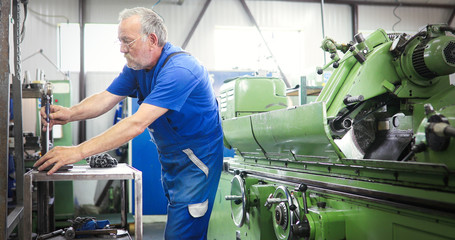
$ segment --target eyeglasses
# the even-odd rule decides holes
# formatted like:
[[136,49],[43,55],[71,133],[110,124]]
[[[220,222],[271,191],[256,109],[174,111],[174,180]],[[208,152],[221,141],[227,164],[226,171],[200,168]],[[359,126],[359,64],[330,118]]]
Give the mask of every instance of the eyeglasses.
[[135,42],[140,38],[142,37],[140,35],[139,37],[129,42],[126,42],[122,40],[121,39],[118,43],[120,46],[120,48],[125,47],[128,49],[130,49]]

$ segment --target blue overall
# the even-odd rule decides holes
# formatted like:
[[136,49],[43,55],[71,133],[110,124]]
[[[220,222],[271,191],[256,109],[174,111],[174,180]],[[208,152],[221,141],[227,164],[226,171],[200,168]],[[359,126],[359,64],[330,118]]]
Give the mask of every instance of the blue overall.
[[152,140],[157,146],[160,161],[162,168],[162,183],[168,202],[168,219],[165,232],[165,239],[206,239],[208,224],[222,169],[223,149],[223,139],[218,107],[209,78],[207,70],[193,57],[187,54],[180,54],[173,56],[163,65],[167,57],[172,53],[182,50],[167,42],[156,66],[151,71],[139,70],[133,70],[125,66],[123,70],[107,89],[110,93],[121,96],[136,96],[139,104],[145,103],[169,109],[166,113],[155,121],[148,127]]

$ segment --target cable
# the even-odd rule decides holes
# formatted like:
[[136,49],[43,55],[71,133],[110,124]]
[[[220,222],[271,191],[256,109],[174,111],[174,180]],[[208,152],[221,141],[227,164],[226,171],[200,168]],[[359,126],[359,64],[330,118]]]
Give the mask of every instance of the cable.
[[395,26],[399,24],[402,20],[396,13],[396,11],[398,8],[399,7],[403,4],[397,0],[395,1],[398,3],[400,3],[394,8],[393,12],[394,16],[399,19],[396,23],[393,24],[392,29],[395,33],[396,32],[395,30]]
[[67,23],[69,23],[70,22],[68,17],[67,17],[63,15],[48,15],[40,13],[30,8],[28,8],[31,12],[39,16],[45,17],[56,18],[62,18],[66,19]]
[[30,58],[38,54],[40,54],[53,66],[62,74],[64,75],[66,81],[69,77],[69,72],[67,73],[65,73],[59,69],[59,68],[49,57],[45,55],[43,49],[39,49],[38,51],[23,59],[22,62],[22,63],[29,59]]
[[20,43],[22,43],[25,37],[25,22],[27,18],[28,12],[28,0],[23,0],[25,1],[20,1],[23,3],[24,9],[24,19],[22,25],[22,27],[20,35]]
[[161,0],[158,0],[151,8],[153,9],[155,6],[159,4]]

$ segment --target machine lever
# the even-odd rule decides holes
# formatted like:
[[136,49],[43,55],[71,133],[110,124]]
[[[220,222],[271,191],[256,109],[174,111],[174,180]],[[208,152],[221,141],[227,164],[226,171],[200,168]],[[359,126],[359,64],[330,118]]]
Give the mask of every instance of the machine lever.
[[281,203],[281,202],[285,202],[289,201],[287,199],[277,198],[273,198],[272,195],[274,194],[270,194],[265,203],[264,206],[268,208],[269,209],[271,208],[272,204]]
[[346,96],[343,101],[344,104],[346,105],[354,103],[356,103],[360,102],[364,100],[364,96],[362,95],[356,96],[346,95]]
[[455,137],[455,128],[444,122],[440,122],[436,123],[431,123],[429,127],[431,131],[435,133],[437,136],[442,137]]
[[238,205],[239,204],[242,202],[243,198],[242,196],[234,195],[227,195],[226,197],[225,195],[225,200],[234,201],[234,203]]
[[301,183],[296,189],[295,187],[295,191],[299,191],[303,193],[303,199],[304,209],[304,213],[307,214],[309,213],[307,203],[307,199],[306,192],[308,188],[306,184]]
[[427,147],[425,143],[419,143],[421,144],[414,145],[411,147],[411,151],[400,161],[408,161],[412,155],[413,156],[416,153],[422,152],[426,150]]

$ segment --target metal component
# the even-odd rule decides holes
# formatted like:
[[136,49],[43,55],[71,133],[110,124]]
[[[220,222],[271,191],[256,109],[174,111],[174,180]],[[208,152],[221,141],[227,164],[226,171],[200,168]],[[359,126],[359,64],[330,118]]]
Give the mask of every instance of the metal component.
[[274,216],[273,225],[275,233],[277,239],[293,239],[293,233],[292,229],[294,224],[300,220],[299,213],[298,203],[294,196],[288,191],[286,187],[282,186],[278,186],[272,196],[267,199],[267,203],[268,202],[273,205],[276,204],[274,212]]
[[347,96],[343,99],[343,103],[347,105],[350,104],[357,103],[363,101],[364,101],[364,96],[362,95],[357,96],[345,95]]
[[9,137],[9,117],[10,95],[10,88],[9,84],[11,75],[9,65],[10,58],[9,53],[10,46],[9,45],[9,38],[10,20],[9,15],[11,8],[11,1],[5,0],[1,0],[0,25],[0,159],[1,163],[0,165],[1,169],[0,174],[0,237],[4,237],[5,239],[9,236],[8,231],[8,224],[7,220],[8,214],[8,191],[7,193],[8,185],[8,167],[9,151],[8,147]]
[[359,27],[359,22],[358,15],[359,17],[358,9],[358,5],[356,4],[350,4],[351,9],[352,23],[352,32],[354,35],[358,33]]
[[326,202],[317,202],[317,207],[320,208],[326,208]]
[[[54,182],[41,182],[37,184],[37,198],[39,199],[39,203],[37,207],[37,214],[40,219],[40,216],[43,220],[38,222],[37,226],[37,230],[38,234],[41,234],[49,232],[53,230],[54,218],[53,210],[54,206],[50,202],[54,195]],[[51,82],[46,82],[44,86],[41,90],[41,104],[45,107],[46,115],[46,122],[42,122],[40,139],[41,145],[41,156],[43,156],[51,149],[53,144],[53,140],[49,123],[50,106],[52,103],[52,94],[53,88]],[[42,130],[44,125],[46,125],[46,131]]]
[[[356,199],[393,206],[400,209],[408,209],[414,211],[426,213],[432,215],[437,215],[455,217],[455,204],[446,202],[442,199],[434,200],[422,199],[417,197],[409,196],[402,194],[390,193],[385,191],[381,191],[369,189],[363,189],[358,187],[346,185],[330,183],[322,181],[318,181],[309,179],[305,179],[304,182],[311,187],[308,188],[332,194],[339,194]],[[297,177],[293,177],[276,174],[272,174],[265,171],[255,171],[249,170],[251,177],[254,177],[270,181],[273,180],[282,183],[296,183],[300,184],[303,180]],[[407,165],[401,164],[399,164],[405,166]]]
[[94,155],[87,158],[86,160],[90,167],[95,168],[106,168],[113,167],[117,166],[118,162],[117,159],[114,158],[107,153],[102,153],[100,154]]
[[37,236],[37,240],[42,240],[57,236],[65,234],[65,238],[66,236],[66,232],[62,229],[58,229],[60,230],[53,231],[53,232],[41,235],[38,238]]
[[336,118],[332,123],[331,125],[335,131],[343,131],[343,132],[351,128],[353,124],[352,123],[352,119],[348,118]]
[[451,127],[448,123],[438,122],[440,123],[434,123],[430,124],[429,128],[438,136],[441,137],[445,137],[447,136],[454,137],[453,130],[455,128]]
[[225,196],[225,200],[233,201],[232,200],[236,203],[234,204],[239,204],[243,202],[243,196],[230,195],[226,195],[228,196]]
[[[455,186],[455,163],[452,159],[455,153],[455,143],[442,138],[454,135],[455,106],[453,100],[455,96],[455,87],[450,84],[449,74],[455,73],[455,68],[451,65],[453,36],[444,32],[449,27],[442,25],[429,25],[422,31],[407,39],[404,35],[396,42],[394,37],[379,29],[364,39],[357,37],[359,43],[350,46],[352,51],[344,55],[315,102],[295,107],[254,113],[249,106],[250,102],[238,99],[235,91],[230,95],[231,101],[226,103],[223,124],[224,136],[228,145],[240,154],[224,160],[229,162],[229,172],[237,170],[248,174],[248,181],[262,182],[270,186],[277,186],[273,194],[269,195],[272,191],[258,191],[252,184],[245,189],[252,202],[248,211],[248,227],[240,229],[241,235],[253,239],[265,239],[268,224],[272,223],[276,239],[314,238],[319,239],[365,239],[372,235],[382,239],[405,238],[409,235],[448,238],[455,235],[455,190],[450,186]],[[416,71],[417,61],[412,62],[412,56],[422,46],[429,46],[423,52],[424,66],[439,77],[425,79]],[[339,51],[340,46],[326,39],[324,45],[333,59],[337,56],[329,51]],[[309,196],[290,190],[291,185],[307,184]],[[229,219],[215,203],[214,210],[218,219]],[[232,109],[242,109],[246,114],[228,114]],[[345,98],[348,94],[363,97],[357,99]],[[362,226],[363,231],[352,231],[358,226]],[[251,86],[247,82],[243,89],[247,89]],[[386,224],[378,228],[377,222]],[[264,212],[272,212],[265,217]],[[227,196],[225,189],[220,190]]]
[[424,143],[420,143],[416,145],[414,145],[411,147],[411,151],[400,161],[408,161],[411,157],[417,153],[419,153],[425,151],[427,149],[427,145]]
[[300,185],[293,190],[297,191],[302,192],[302,195],[304,207],[304,214],[308,214],[309,213],[308,209],[307,200],[307,196],[306,192],[308,188],[309,187],[305,184],[301,183],[302,184],[298,184]]
[[122,180],[121,183],[122,184],[121,189],[121,193],[122,197],[121,202],[121,228],[126,229],[128,229],[127,217],[128,201],[127,181],[128,180]]
[[357,43],[362,43],[366,40],[365,39],[362,33],[357,33],[359,34],[354,35],[354,39],[355,39]]
[[284,231],[288,227],[289,215],[286,204],[283,202],[281,202],[276,206],[275,211],[275,221]]
[[271,208],[273,204],[278,204],[288,201],[286,198],[275,198],[274,199],[273,194],[270,194],[265,203],[264,206],[270,209]]
[[430,114],[434,113],[435,110],[434,109],[432,105],[430,104],[425,104],[424,107],[425,113],[426,115],[430,115]]
[[350,53],[351,51],[356,60],[360,63],[364,63],[366,60],[366,58],[363,52],[358,50],[357,50],[355,46],[351,46],[349,49]]
[[68,227],[70,228],[67,228],[64,234],[66,240],[67,239],[74,239],[76,236],[76,232],[73,227]]
[[429,125],[425,130],[425,135],[427,144],[429,148],[435,151],[443,151],[447,149],[450,143],[450,139],[454,136],[449,134],[454,132],[454,128],[450,126],[448,119],[444,115],[436,114],[429,117],[428,121]]
[[85,230],[76,230],[72,227],[70,227],[66,229],[64,235],[66,240],[67,239],[74,239],[78,236],[83,235],[106,235],[117,234],[117,229],[105,229]]
[[244,223],[246,218],[247,208],[247,199],[245,191],[245,185],[244,181],[240,175],[236,175],[231,181],[231,195],[225,196],[225,200],[231,201],[231,215],[235,225],[240,228]]
[[52,147],[53,141],[51,133],[50,125],[49,124],[50,120],[49,118],[50,110],[50,106],[52,103],[53,96],[52,95],[53,87],[51,83],[47,81],[42,90],[41,104],[45,107],[46,117],[46,122],[41,124],[46,126],[46,131],[41,131],[41,154],[42,156],[46,154]]
[[[86,9],[87,9],[86,4],[86,0],[79,0],[79,15],[80,37],[80,59],[79,82],[79,99],[82,100],[86,98],[86,84],[85,61],[85,37]],[[79,126],[78,131],[78,135],[79,143],[86,141],[86,121],[79,121],[78,124]]]
[[26,239],[30,239],[32,235],[31,231],[32,223],[32,183],[34,182],[51,181],[49,182],[57,181],[80,180],[105,180],[109,179],[114,180],[134,180],[135,192],[134,198],[135,210],[134,216],[135,222],[135,239],[142,240],[143,235],[142,220],[142,173],[136,169],[123,163],[114,168],[107,168],[102,171],[95,169],[93,169],[86,165],[74,165],[73,169],[72,169],[67,172],[57,172],[51,175],[48,175],[44,172],[39,172],[35,170],[31,170],[24,175],[24,221],[24,225],[22,230]]

